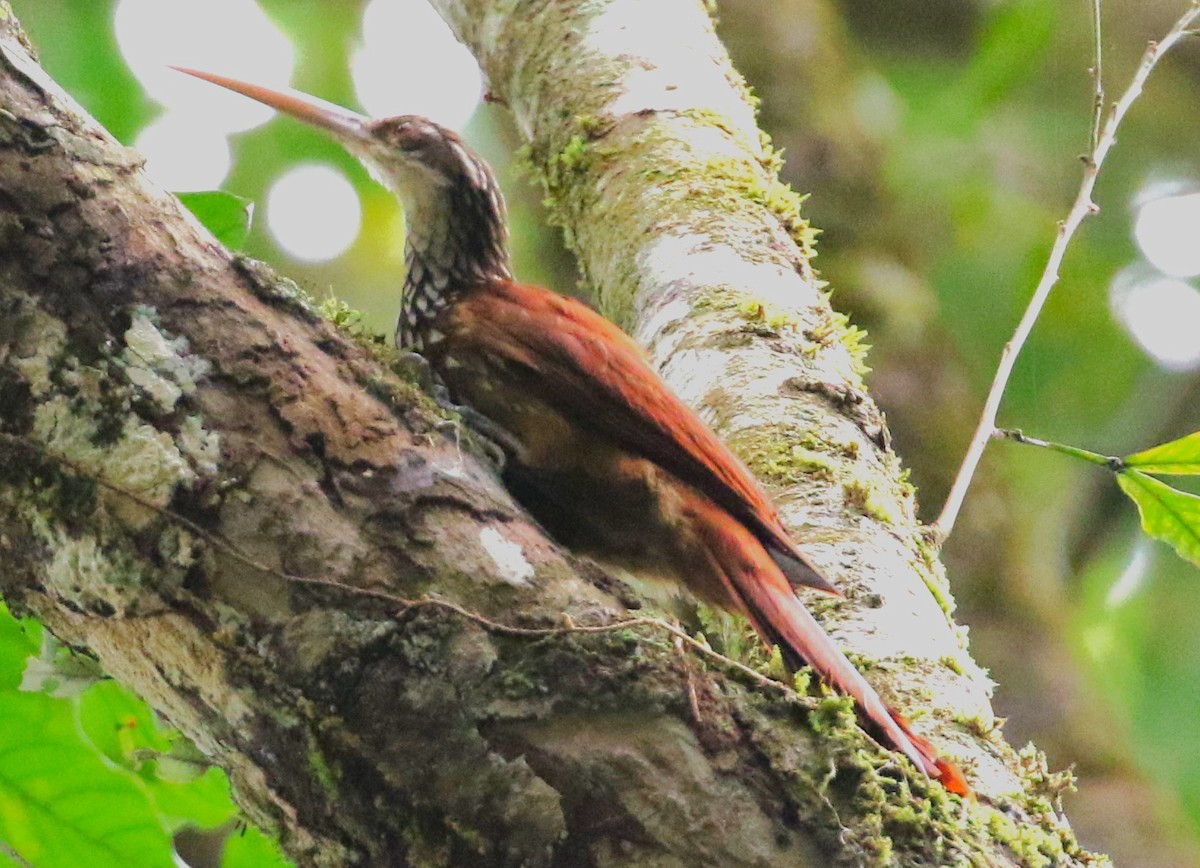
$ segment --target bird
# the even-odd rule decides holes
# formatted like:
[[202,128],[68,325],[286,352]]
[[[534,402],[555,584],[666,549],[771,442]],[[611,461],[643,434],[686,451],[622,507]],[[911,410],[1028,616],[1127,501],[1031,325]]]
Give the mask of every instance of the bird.
[[961,796],[971,792],[963,774],[889,706],[836,645],[796,595],[802,586],[837,595],[839,591],[794,543],[771,501],[743,463],[663,381],[638,345],[619,328],[581,302],[546,289],[515,281],[510,267],[504,200],[492,169],[453,131],[417,114],[373,119],[292,89],[277,90],[196,69],[174,68],[241,94],[328,133],[401,200],[406,221],[405,271],[396,337],[397,346],[421,354],[454,400],[485,420],[503,454],[502,479],[515,498],[561,545],[635,574],[675,582],[706,603],[745,617],[767,646],[777,646],[790,671],[809,665],[829,687],[852,698],[865,729],[882,745],[907,757],[918,770]]

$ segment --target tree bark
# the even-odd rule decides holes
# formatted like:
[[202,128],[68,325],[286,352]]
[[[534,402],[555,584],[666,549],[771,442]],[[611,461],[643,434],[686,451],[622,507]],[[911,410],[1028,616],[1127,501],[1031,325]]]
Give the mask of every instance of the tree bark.
[[637,600],[621,583],[562,552],[516,507],[465,438],[412,382],[313,314],[290,283],[222,249],[37,67],[7,4],[0,3],[0,588],[10,605],[39,617],[59,638],[95,653],[108,672],[140,693],[228,772],[249,819],[278,832],[287,852],[303,865],[755,865],[915,863],[1066,864],[1085,860],[1054,804],[1059,784],[1030,753],[1017,756],[993,727],[984,678],[945,613],[950,601],[936,556],[923,544],[897,460],[854,364],[853,332],[831,312],[805,259],[806,230],[759,140],[751,107],[698,4],[662,0],[688,53],[659,56],[667,42],[638,23],[645,7],[629,0],[600,4],[435,3],[484,64],[495,96],[512,107],[587,274],[607,310],[636,330],[673,386],[698,407],[773,488],[806,549],[846,590],[848,599],[819,611],[875,684],[908,713],[931,709],[915,726],[964,763],[982,798],[962,804],[862,735],[843,701],[802,697],[677,648],[669,632],[643,619],[611,631]]

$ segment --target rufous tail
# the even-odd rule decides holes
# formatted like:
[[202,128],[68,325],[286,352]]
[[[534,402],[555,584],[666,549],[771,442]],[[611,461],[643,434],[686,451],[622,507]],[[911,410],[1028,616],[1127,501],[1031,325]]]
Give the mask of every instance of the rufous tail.
[[811,666],[828,686],[854,699],[860,715],[879,742],[907,756],[924,773],[940,781],[949,791],[966,796],[972,791],[958,767],[940,757],[930,743],[912,732],[907,721],[887,705],[803,605],[777,565],[746,528],[718,507],[696,505],[697,527],[708,546],[708,552],[721,576],[734,608],[744,613],[764,640],[780,647],[786,663],[793,668],[806,664]]

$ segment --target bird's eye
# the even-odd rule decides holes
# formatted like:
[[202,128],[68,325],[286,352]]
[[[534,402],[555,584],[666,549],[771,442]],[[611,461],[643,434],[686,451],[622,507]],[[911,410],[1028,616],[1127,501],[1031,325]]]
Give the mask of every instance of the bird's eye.
[[396,129],[395,140],[397,147],[404,151],[409,152],[419,149],[421,144],[420,137],[416,134],[416,130],[410,125],[407,124]]

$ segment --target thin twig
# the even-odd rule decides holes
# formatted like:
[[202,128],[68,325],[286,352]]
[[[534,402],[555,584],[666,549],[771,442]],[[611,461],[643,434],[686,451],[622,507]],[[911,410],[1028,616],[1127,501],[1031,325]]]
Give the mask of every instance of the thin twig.
[[15,849],[0,841],[0,853],[12,860],[16,864],[22,868],[32,868],[32,864],[23,858]]
[[1092,463],[1115,469],[1120,465],[1121,461],[1119,457],[1107,456],[1080,448],[1038,438],[1027,435],[1019,429],[1009,429],[997,428],[993,433],[994,439],[1005,439],[1012,442],[1036,447],[1060,453]]
[[1101,125],[1103,119],[1104,99],[1102,61],[1102,41],[1101,0],[1092,0],[1092,19],[1094,42],[1094,61],[1091,70],[1094,86],[1093,114],[1089,140],[1089,154],[1094,154],[1098,148]]
[[1027,340],[1059,276],[1059,269],[1067,248],[1082,220],[1099,210],[1091,198],[1100,167],[1115,141],[1116,132],[1128,110],[1140,95],[1149,75],[1157,63],[1188,31],[1200,15],[1200,2],[1193,0],[1188,11],[1179,18],[1161,42],[1150,42],[1130,85],[1111,109],[1097,139],[1095,148],[1085,157],[1085,166],[1079,191],[1067,218],[1059,224],[1056,238],[1038,286],[1012,337],[1005,345],[977,427],[941,513],[929,529],[929,537],[940,544],[950,535],[966,494],[985,448],[995,429],[999,406],[1019,354]]

